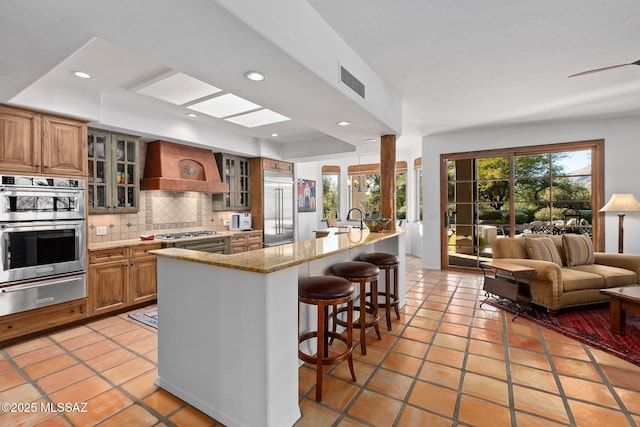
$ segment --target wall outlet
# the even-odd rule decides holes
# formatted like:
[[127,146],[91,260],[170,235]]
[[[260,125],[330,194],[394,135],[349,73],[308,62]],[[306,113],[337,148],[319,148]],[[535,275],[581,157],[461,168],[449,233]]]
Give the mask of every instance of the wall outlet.
[[223,222],[223,226],[229,226],[229,220],[224,220]]
[[107,233],[107,227],[105,226],[99,226],[97,227],[96,228],[96,235],[106,235]]

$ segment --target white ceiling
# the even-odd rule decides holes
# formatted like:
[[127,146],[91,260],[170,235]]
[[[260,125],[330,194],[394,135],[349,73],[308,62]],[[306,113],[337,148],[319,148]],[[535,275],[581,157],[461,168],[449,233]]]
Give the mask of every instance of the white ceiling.
[[[275,153],[292,160],[372,150],[365,140],[387,134],[399,134],[399,148],[419,151],[420,136],[477,127],[546,120],[569,120],[640,114],[640,66],[635,65],[568,79],[569,75],[582,71],[640,60],[640,3],[636,0],[540,0],[527,2],[502,0],[444,2],[435,0],[261,0],[150,0],[124,1],[25,0],[0,2],[0,102],[86,118],[95,126],[129,131],[150,138],[164,138],[250,154]],[[187,109],[135,92],[139,88],[177,71],[249,100],[293,120],[250,128],[208,117],[186,118]],[[342,65],[366,85],[364,101],[338,80]],[[247,80],[242,75],[251,69],[267,73],[267,80],[259,83]],[[89,80],[77,80],[70,71],[83,68],[95,77]],[[256,143],[232,144],[230,135],[241,135]],[[336,126],[339,120],[351,121],[351,127]]]

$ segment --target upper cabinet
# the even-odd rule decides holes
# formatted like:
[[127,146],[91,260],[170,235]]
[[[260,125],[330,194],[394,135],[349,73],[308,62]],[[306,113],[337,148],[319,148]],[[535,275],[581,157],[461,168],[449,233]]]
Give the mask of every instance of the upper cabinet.
[[262,158],[262,170],[268,170],[278,172],[289,173],[293,173],[293,165],[292,163],[276,160],[266,158]]
[[88,189],[89,211],[94,214],[105,213],[133,213],[139,211],[139,137],[112,133],[95,129],[89,129],[88,136]]
[[12,172],[30,174],[49,174],[63,176],[86,176],[87,134],[87,127],[85,122],[0,105],[0,169]]
[[248,211],[251,207],[250,174],[250,165],[249,159],[224,153],[215,153],[216,162],[221,175],[222,182],[229,184],[229,193],[213,194],[213,211]]

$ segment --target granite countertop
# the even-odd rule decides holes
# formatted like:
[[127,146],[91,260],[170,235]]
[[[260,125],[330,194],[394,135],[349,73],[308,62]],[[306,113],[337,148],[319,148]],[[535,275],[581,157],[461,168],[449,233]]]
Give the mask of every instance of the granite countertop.
[[[130,239],[87,244],[89,251],[118,248],[127,247],[132,247],[144,245],[150,245],[163,243],[190,241],[232,236],[236,234],[243,234],[249,231],[231,231],[225,230],[223,231],[216,231],[216,234],[210,235],[191,237],[176,239],[161,239],[157,238],[153,240]],[[250,230],[253,231],[263,231],[261,230]],[[181,232],[177,230],[173,232]]]
[[355,229],[348,233],[261,249],[237,254],[229,255],[216,254],[177,248],[169,248],[153,250],[149,252],[159,256],[206,264],[217,266],[266,274],[284,269],[356,247],[366,245],[403,234],[401,230],[392,232],[388,231],[381,233],[372,233],[368,230]]

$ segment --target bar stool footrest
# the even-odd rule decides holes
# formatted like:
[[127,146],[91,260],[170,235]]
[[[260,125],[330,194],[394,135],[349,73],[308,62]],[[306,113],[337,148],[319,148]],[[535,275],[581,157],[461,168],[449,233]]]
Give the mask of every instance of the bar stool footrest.
[[[348,339],[342,335],[331,331],[327,331],[326,334],[333,342],[333,339],[337,339],[346,345],[346,350],[340,353],[331,356],[323,357],[323,365],[331,365],[336,364],[349,358],[352,353],[354,348],[353,345],[349,346]],[[306,363],[317,364],[318,358],[317,356],[308,354],[299,349],[298,352],[298,357]],[[317,338],[319,332],[315,331],[311,331],[304,334],[299,337],[299,345],[305,341],[313,338]]]

